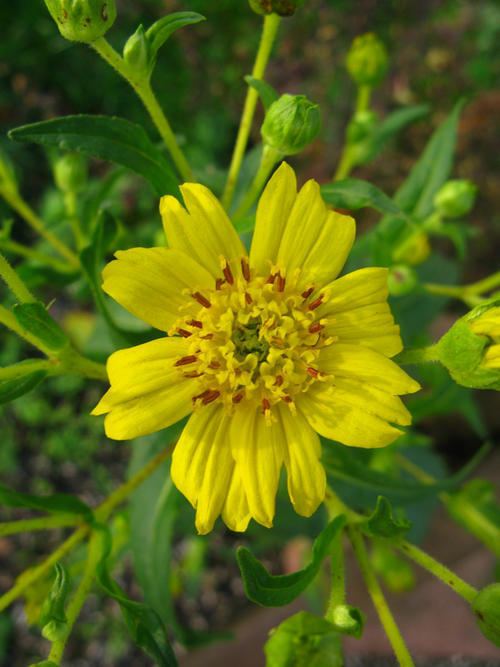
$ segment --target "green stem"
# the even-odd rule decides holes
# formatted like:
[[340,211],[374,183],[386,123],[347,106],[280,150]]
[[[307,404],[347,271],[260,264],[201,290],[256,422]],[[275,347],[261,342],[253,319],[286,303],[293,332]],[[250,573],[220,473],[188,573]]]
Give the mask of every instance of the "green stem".
[[66,210],[77,248],[80,250],[85,246],[86,240],[82,232],[77,210],[77,197],[75,192],[71,191],[64,192],[64,201]]
[[48,658],[48,660],[60,665],[68,638],[84,604],[89,594],[94,580],[96,569],[102,555],[101,542],[101,537],[97,531],[93,533],[88,546],[88,553],[82,578],[73,596],[70,601],[66,610],[66,626],[63,636],[57,640],[53,642]]
[[326,619],[334,623],[334,612],[337,607],[345,604],[345,569],[343,547],[343,531],[339,531],[332,544],[331,559],[331,584],[327,607],[325,614]]
[[0,252],[0,276],[19,301],[21,303],[30,303],[35,301],[35,299],[25,284],[2,254]]
[[73,268],[49,255],[44,254],[10,239],[0,239],[0,248],[5,251],[49,266],[59,272],[68,272],[73,270]]
[[260,194],[272,170],[277,163],[284,156],[271,148],[265,145],[264,147],[259,168],[249,189],[238,206],[233,217],[235,221],[243,217],[250,209]]
[[359,86],[358,88],[356,104],[356,113],[363,112],[367,111],[369,109],[372,90],[372,86],[365,85],[363,86]]
[[[90,533],[90,525],[84,525],[80,527],[39,565],[26,571],[17,579],[17,583],[0,598],[0,612],[6,608],[36,581],[47,573],[56,563],[64,558],[69,553]],[[119,487],[100,505],[95,510],[96,521],[103,523],[107,520],[117,506],[124,502],[130,494],[156,470],[171,453],[173,447],[168,447],[150,460],[145,466],[126,482]]]
[[52,373],[56,367],[54,364],[47,360],[28,360],[23,362],[18,363],[5,367],[0,367],[0,381],[12,380],[32,373],[38,371],[45,371]]
[[395,362],[401,365],[412,365],[421,364],[439,361],[436,344],[422,348],[410,349],[402,351],[395,359]]
[[152,89],[148,78],[136,79],[136,74],[132,72],[124,60],[107,41],[104,36],[94,41],[91,45],[102,58],[109,64],[132,86],[144,105],[164,142],[181,177],[186,181],[193,181],[193,174],[188,162],[178,144],[169,122],[160,106]]
[[32,228],[58,251],[60,255],[64,257],[73,267],[79,267],[79,260],[76,254],[65,244],[56,237],[53,233],[46,229],[44,223],[20,196],[19,193],[0,189],[0,194],[5,200]]
[[108,377],[105,365],[87,358],[82,355],[73,348],[61,352],[58,360],[61,366],[57,373],[67,373],[81,375],[90,379],[102,380],[107,381]]
[[74,526],[81,522],[81,517],[70,515],[56,515],[29,519],[25,519],[0,523],[0,537],[26,532],[40,531],[53,529],[63,527]]
[[354,165],[352,159],[352,152],[349,144],[345,144],[342,153],[336,170],[332,181],[337,181],[345,179],[348,177]]
[[428,571],[454,590],[457,594],[470,603],[477,596],[478,592],[475,588],[466,582],[444,565],[437,561],[431,556],[416,546],[405,541],[394,542],[392,543],[412,560]]
[[414,663],[386,601],[369,559],[363,539],[360,533],[352,526],[348,526],[347,530],[367,588],[379,617],[398,661],[401,667],[414,667]]
[[[222,198],[222,204],[228,211],[232,201],[251,128],[258,97],[258,93],[254,88],[249,86],[247,92],[237,136],[229,169],[227,180]],[[273,45],[280,23],[280,17],[273,13],[265,16],[261,38],[251,76],[256,79],[263,79]]]

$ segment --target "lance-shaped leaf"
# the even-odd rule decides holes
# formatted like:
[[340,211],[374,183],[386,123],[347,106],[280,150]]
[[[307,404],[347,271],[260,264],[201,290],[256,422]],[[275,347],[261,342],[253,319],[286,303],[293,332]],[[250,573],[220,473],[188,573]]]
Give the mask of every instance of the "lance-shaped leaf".
[[402,210],[387,195],[374,185],[367,181],[353,178],[350,178],[321,186],[321,194],[325,202],[333,207],[351,210],[356,210],[367,207],[372,208],[384,214],[390,214],[399,215],[406,217]]
[[291,574],[283,575],[271,575],[265,567],[252,554],[247,548],[240,547],[237,552],[237,558],[247,597],[252,601],[262,605],[271,607],[289,604],[303,592],[313,580],[317,574],[323,560],[329,552],[331,543],[345,523],[345,517],[341,515],[331,521],[313,542],[311,562],[305,568]]
[[51,588],[43,604],[40,615],[39,624],[42,628],[42,635],[47,639],[53,642],[59,639],[65,634],[67,626],[67,621],[65,611],[66,600],[69,590],[69,580],[67,572],[62,564],[56,562],[55,567],[55,577]]
[[17,492],[6,487],[0,484],[0,506],[11,507],[21,507],[44,511],[51,513],[73,514],[80,515],[86,520],[91,522],[93,519],[93,512],[86,504],[77,497],[67,494],[56,494],[48,496],[38,496]]
[[410,107],[399,109],[389,114],[376,128],[370,140],[369,159],[370,160],[377,156],[389,141],[393,138],[403,129],[412,123],[428,114],[429,110],[429,105],[417,105]]
[[63,330],[59,325],[51,316],[43,304],[39,302],[15,304],[12,310],[20,326],[38,339],[45,347],[54,352],[60,351],[70,344],[69,340]]
[[64,151],[75,151],[124,166],[145,178],[153,187],[158,195],[171,194],[179,198],[177,179],[167,159],[153,144],[142,127],[121,118],[114,117],[86,115],[75,115],[53,119],[19,127],[9,131],[9,137],[15,141],[33,142],[46,146],[54,146]]
[[[7,380],[0,380],[0,405],[14,400],[22,396],[32,390],[47,377],[47,372],[43,370],[38,370],[19,377]],[[20,365],[23,363],[21,362],[15,365]]]
[[257,91],[264,107],[266,112],[274,101],[275,102],[279,97],[277,91],[269,84],[262,79],[258,79],[250,75],[246,75],[244,78],[247,84]]
[[148,41],[151,57],[153,62],[152,66],[154,67],[154,63],[158,51],[172,34],[177,30],[188,25],[195,24],[205,20],[204,16],[196,12],[185,11],[187,12],[178,12],[172,13],[156,21],[146,32],[146,37]]
[[388,499],[383,496],[379,496],[374,511],[360,526],[364,532],[370,536],[388,538],[396,538],[404,536],[410,528],[411,524],[406,518],[395,518],[391,504]]

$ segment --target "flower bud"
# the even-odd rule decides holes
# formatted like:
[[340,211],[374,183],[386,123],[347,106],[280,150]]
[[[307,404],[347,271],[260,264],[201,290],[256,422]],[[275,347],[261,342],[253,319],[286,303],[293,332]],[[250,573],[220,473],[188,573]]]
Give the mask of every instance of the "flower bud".
[[115,0],[45,0],[46,5],[52,17],[57,24],[61,35],[67,40],[87,43],[91,43],[104,35],[114,23],[116,16],[116,7]]
[[64,192],[71,192],[76,193],[80,191],[85,187],[87,180],[87,162],[84,156],[80,153],[68,153],[57,159],[54,164],[54,177],[57,187]]
[[472,608],[477,620],[477,623],[483,635],[495,645],[500,647],[500,583],[496,583],[483,588],[472,602]]
[[430,253],[430,246],[428,237],[426,233],[422,231],[419,231],[411,234],[394,249],[392,257],[393,261],[397,263],[407,264],[413,266],[420,264],[426,260]]
[[267,112],[261,130],[262,137],[266,145],[284,156],[299,153],[317,137],[321,126],[321,120],[319,106],[311,102],[303,95],[296,95],[284,94],[279,99],[272,103]]
[[418,285],[418,278],[414,269],[405,265],[395,265],[390,269],[388,277],[388,285],[389,293],[394,296],[402,296],[410,293]]
[[477,187],[469,181],[465,180],[451,180],[444,184],[435,196],[433,201],[436,209],[444,218],[456,218],[467,214],[472,208],[474,204],[477,191]]
[[293,15],[297,8],[301,7],[304,3],[304,0],[249,0],[249,5],[254,12],[260,15],[267,15],[272,13],[276,13],[280,16],[285,17]]
[[440,362],[446,367],[454,380],[459,384],[467,387],[500,390],[500,299],[493,298],[486,303],[476,307],[463,317],[456,321],[446,334],[439,341],[436,348]]
[[361,86],[368,86],[372,87],[378,85],[383,79],[387,72],[389,64],[388,55],[385,47],[375,34],[368,33],[355,38],[347,55],[346,63],[349,74],[356,83]]
[[127,41],[124,46],[123,55],[125,61],[136,73],[145,75],[149,77],[151,73],[151,59],[150,46],[143,27],[140,24],[136,31]]

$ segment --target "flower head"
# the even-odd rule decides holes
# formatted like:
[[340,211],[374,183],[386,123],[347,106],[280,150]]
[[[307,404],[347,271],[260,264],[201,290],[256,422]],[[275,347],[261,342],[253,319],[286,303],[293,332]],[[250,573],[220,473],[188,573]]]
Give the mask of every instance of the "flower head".
[[169,336],[111,355],[107,364],[111,386],[94,411],[94,415],[106,413],[105,430],[111,438],[126,439],[157,431],[192,413],[174,451],[171,472],[174,483],[195,507],[198,532],[207,533],[220,513],[231,530],[245,530],[250,518],[271,527],[281,469],[286,466],[289,497],[298,513],[309,517],[325,497],[325,477],[318,434],[350,446],[382,447],[401,435],[396,425],[410,424],[410,415],[397,395],[418,390],[418,385],[388,358],[402,350],[401,339],[387,303],[387,269],[361,269],[336,280],[354,241],[354,219],[327,209],[315,180],[308,181],[297,194],[294,171],[285,163],[274,174],[259,201],[253,240],[249,256],[217,199],[204,186],[189,183],[181,187],[185,208],[171,195],[162,198],[160,207],[169,248],[123,250],[104,270],[103,289],[128,310]]

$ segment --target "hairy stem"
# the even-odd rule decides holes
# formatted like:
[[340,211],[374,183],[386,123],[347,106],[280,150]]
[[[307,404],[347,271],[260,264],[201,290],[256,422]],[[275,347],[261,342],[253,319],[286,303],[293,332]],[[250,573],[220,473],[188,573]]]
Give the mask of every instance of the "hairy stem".
[[[236,141],[228,173],[227,180],[222,198],[222,203],[226,210],[230,208],[249,137],[259,93],[254,88],[249,86],[247,92]],[[280,24],[280,17],[273,13],[265,16],[261,38],[252,73],[252,77],[256,79],[263,79],[274,41]]]
[[0,252],[0,276],[13,293],[20,303],[27,303],[34,302],[35,299],[23,281],[2,254]]
[[233,216],[235,221],[242,218],[250,209],[260,194],[272,170],[276,164],[284,156],[266,145],[263,151],[259,168],[249,189],[239,205]]
[[396,363],[403,365],[413,365],[434,362],[439,361],[436,344],[427,347],[405,350],[398,355],[395,359]]
[[101,57],[117,71],[132,87],[142,101],[165,144],[180,175],[186,181],[192,181],[194,176],[187,160],[178,144],[174,133],[167,118],[158,102],[150,84],[149,77],[138,80],[127,64],[103,36],[90,44]]
[[54,529],[62,527],[73,526],[81,523],[81,517],[70,515],[53,515],[55,516],[42,517],[30,519],[25,519],[0,523],[0,537],[26,532],[39,531]]

